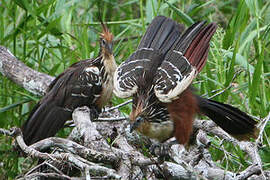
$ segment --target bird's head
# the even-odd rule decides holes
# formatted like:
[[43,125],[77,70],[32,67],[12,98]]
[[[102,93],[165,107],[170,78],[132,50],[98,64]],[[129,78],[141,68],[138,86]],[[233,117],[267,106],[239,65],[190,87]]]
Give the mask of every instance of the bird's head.
[[141,132],[146,130],[143,130],[147,127],[149,114],[147,103],[144,99],[139,98],[139,99],[136,104],[137,105],[133,104],[133,106],[132,111],[130,115],[130,119],[131,123],[130,128],[130,132],[137,130]]
[[102,22],[101,21],[102,31],[100,34],[100,43],[101,53],[106,56],[111,56],[113,53],[113,35],[109,30],[106,25]]
[[130,132],[133,132],[134,130],[143,128],[144,123],[148,123],[145,121],[146,118],[142,116],[140,116],[140,115],[136,117],[135,120],[134,119],[130,126]]
[[172,136],[173,128],[173,124],[171,120],[170,122],[168,111],[166,107],[155,98],[150,99],[144,96],[141,96],[138,98],[133,99],[133,106],[132,111],[130,115],[130,119],[131,123],[130,128],[130,132],[134,131],[135,130],[148,137],[151,138],[155,139],[161,142],[163,142],[168,139]]

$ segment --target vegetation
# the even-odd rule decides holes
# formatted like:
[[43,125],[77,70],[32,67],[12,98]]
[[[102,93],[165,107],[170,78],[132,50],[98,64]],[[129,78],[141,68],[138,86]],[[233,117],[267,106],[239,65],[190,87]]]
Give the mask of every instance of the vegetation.
[[[101,17],[109,26],[115,37],[114,52],[118,63],[124,61],[136,48],[149,22],[157,15],[165,15],[188,26],[195,21],[204,20],[217,22],[219,28],[212,41],[207,64],[194,83],[194,85],[198,90],[198,94],[213,98],[219,101],[229,103],[258,118],[265,118],[270,111],[270,0],[213,0],[209,1],[199,0],[194,1],[188,0],[179,1],[175,0],[164,1],[160,0],[130,0],[126,1],[106,0],[100,3],[100,0],[49,0],[45,1],[35,0],[1,0],[0,5],[0,44],[8,48],[11,52],[28,66],[41,72],[56,76],[73,63],[81,59],[94,57],[98,52],[98,35],[95,30],[100,28],[98,20],[99,12]],[[33,106],[40,98],[26,91],[1,75],[0,76],[0,128],[7,128],[20,126],[26,119]],[[12,139],[0,135],[0,179],[13,178],[24,171],[25,158],[18,156],[16,152],[12,152]],[[247,161],[244,157],[244,153],[229,143],[224,143],[220,148],[220,140],[214,137],[211,139],[217,148],[211,148],[211,152],[217,163],[225,169],[236,171],[247,167]],[[270,135],[270,126],[267,125],[264,132],[264,140],[260,150],[264,169],[270,169],[270,143],[268,139]],[[66,129],[59,132],[60,137],[66,135],[70,130]],[[123,113],[129,114],[130,106],[121,109]],[[124,100],[113,98],[113,104],[118,104]],[[224,155],[223,148],[230,152]],[[218,92],[222,93],[215,96]]]

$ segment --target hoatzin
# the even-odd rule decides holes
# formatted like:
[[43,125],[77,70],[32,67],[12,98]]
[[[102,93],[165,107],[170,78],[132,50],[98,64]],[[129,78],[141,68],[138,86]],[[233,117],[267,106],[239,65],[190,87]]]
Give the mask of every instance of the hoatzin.
[[190,86],[193,80],[202,69],[206,62],[209,49],[209,42],[217,27],[215,23],[206,24],[205,22],[198,22],[194,24],[182,34],[182,26],[171,19],[163,16],[158,16],[152,22],[147,29],[136,51],[124,62],[117,68],[114,77],[114,93],[121,98],[133,97],[133,104],[132,111],[130,115],[131,125],[131,131],[134,129],[147,136],[162,142],[174,136],[180,144],[186,144],[189,140],[192,129],[193,119],[196,114],[203,114],[207,116],[228,133],[236,136],[254,132],[256,122],[246,114],[238,109],[226,104],[203,98],[193,94]]
[[96,118],[102,107],[111,99],[113,90],[113,76],[117,66],[113,54],[113,36],[105,24],[102,23],[102,33],[100,33],[100,49],[99,54],[96,58],[83,60],[73,64],[55,79],[50,85],[45,96],[36,104],[29,117],[22,127],[23,135],[25,142],[29,145],[46,138],[53,136],[63,127],[66,120],[71,119],[74,109],[81,106],[88,106],[91,110]]

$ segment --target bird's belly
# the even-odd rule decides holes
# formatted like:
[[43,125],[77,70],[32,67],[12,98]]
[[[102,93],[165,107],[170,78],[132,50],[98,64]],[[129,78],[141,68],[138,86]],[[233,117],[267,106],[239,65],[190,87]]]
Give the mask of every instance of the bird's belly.
[[100,108],[101,108],[107,104],[110,100],[112,98],[113,88],[113,82],[110,76],[103,85],[102,89],[102,93],[99,99],[98,98],[98,103],[97,103],[99,107]]
[[138,131],[144,135],[157,140],[161,142],[163,142],[167,140],[173,136],[173,132],[174,128],[173,123],[172,121],[166,121],[161,123],[147,122],[142,124],[138,129]]

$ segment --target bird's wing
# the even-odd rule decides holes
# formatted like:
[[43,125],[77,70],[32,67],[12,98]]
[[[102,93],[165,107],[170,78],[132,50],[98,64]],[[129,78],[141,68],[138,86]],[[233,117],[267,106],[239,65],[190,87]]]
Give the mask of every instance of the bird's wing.
[[72,113],[75,108],[81,106],[94,104],[94,103],[100,94],[101,90],[101,80],[98,68],[94,66],[90,63],[88,67],[79,66],[70,68],[60,75],[56,79],[51,87],[49,92],[42,98],[34,108],[31,113],[28,119],[24,124],[22,128],[24,139],[27,144],[31,144],[48,137],[53,136],[61,129],[66,121],[71,118]]
[[152,85],[152,80],[155,73],[157,69],[160,65],[169,49],[170,49],[177,39],[181,34],[184,28],[184,26],[177,23],[171,19],[163,16],[156,16],[148,27],[142,39],[141,40],[137,51],[131,55],[128,59],[119,66],[115,73],[114,80],[114,93],[118,96],[122,98],[126,98],[131,96],[137,91],[139,83],[146,89],[147,84],[143,85],[143,83],[148,83],[148,85]]
[[163,56],[159,51],[151,49],[152,48],[144,48],[138,50],[134,53],[124,62],[118,67],[115,73],[114,78],[114,92],[118,97],[125,98],[129,97],[136,93],[140,88],[147,88],[148,85],[152,86],[152,81],[157,68],[160,64],[163,58]]
[[208,53],[209,47],[209,42],[214,33],[216,29],[216,25],[213,23],[205,26],[205,22],[198,22],[189,27],[184,34],[180,37],[176,41],[168,53],[166,54],[165,59],[159,67],[155,76],[154,83],[155,84],[154,88],[156,96],[159,100],[166,103],[170,102],[178,97],[192,82],[192,81],[203,67],[205,65]]
[[[102,88],[100,72],[99,68],[94,64],[101,60],[99,56],[97,59],[91,59],[83,60],[79,62],[72,65],[55,79],[50,86],[50,90],[46,95],[41,101],[41,103],[45,103],[51,100],[57,100],[59,106],[68,108],[73,110],[75,105],[77,107],[81,105],[85,105],[85,101],[89,103],[95,102],[96,98],[100,93]],[[70,104],[75,104],[72,106],[73,105]]]
[[94,59],[89,59],[81,60],[73,64],[63,72],[56,77],[50,84],[47,90],[47,92],[48,92],[53,88],[58,81],[58,84],[60,80],[61,82],[60,78],[61,80],[62,76],[66,76],[67,73],[74,70],[75,69],[81,66],[83,66],[87,64],[94,64],[95,62],[98,58]]
[[78,107],[83,106],[89,106],[94,105],[98,98],[100,97],[102,89],[102,85],[101,72],[97,66],[90,65],[82,68],[73,75],[70,79],[71,83],[67,83],[65,92],[65,96],[69,98],[64,98],[63,106],[64,106],[72,110],[73,110]]

